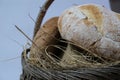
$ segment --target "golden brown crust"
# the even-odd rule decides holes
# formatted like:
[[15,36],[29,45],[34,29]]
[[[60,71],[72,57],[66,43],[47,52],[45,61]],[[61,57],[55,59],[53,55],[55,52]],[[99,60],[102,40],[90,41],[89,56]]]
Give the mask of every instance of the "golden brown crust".
[[40,28],[35,37],[33,41],[35,44],[36,45],[32,44],[30,55],[31,58],[35,58],[33,57],[35,56],[41,53],[41,52],[44,53],[45,49],[48,45],[52,45],[57,43],[56,39],[60,37],[57,25],[58,19],[58,17],[54,17],[45,22],[41,28]]
[[83,19],[83,22],[89,27],[94,24],[88,20],[88,18],[85,19]]
[[80,6],[80,10],[90,19],[92,19],[92,20],[95,24],[96,27],[97,25],[99,32],[101,29],[99,28],[101,28],[103,21],[102,11],[101,13],[100,10],[97,6],[91,5],[86,5],[88,6],[84,5],[82,6]]
[[[52,37],[56,38],[55,37],[58,32],[58,28],[57,25],[58,17],[54,17],[45,22],[38,32],[34,39],[34,42],[38,41],[37,40],[42,43],[45,47],[44,43],[45,44],[47,43],[46,42],[45,43],[41,42],[43,40],[39,40],[40,39],[44,39],[44,41],[48,40],[46,41],[48,42],[50,42],[52,41],[48,39],[52,39]],[[39,44],[38,42],[37,44]],[[48,43],[47,44],[50,44]]]

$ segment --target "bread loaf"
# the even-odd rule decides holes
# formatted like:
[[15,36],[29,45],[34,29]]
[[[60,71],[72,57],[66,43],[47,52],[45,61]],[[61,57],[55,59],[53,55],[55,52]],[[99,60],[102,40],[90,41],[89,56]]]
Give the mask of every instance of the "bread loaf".
[[63,13],[59,18],[58,22],[58,26],[60,33],[62,37],[63,38],[67,40],[72,42],[77,45],[87,49],[92,52],[98,55],[107,59],[114,60],[120,60],[120,14],[119,14],[107,9],[104,7],[100,5],[94,4],[84,4],[86,5],[74,6],[64,11]]
[[[57,23],[58,21],[58,17],[54,17],[45,22],[38,32],[37,33],[33,41],[34,42],[31,47],[30,56],[30,58],[35,58],[38,59],[36,58],[42,55],[40,54],[45,54],[45,48],[50,45],[53,45],[57,43],[56,39],[60,37],[60,35],[58,29]],[[51,51],[53,51],[52,49]]]

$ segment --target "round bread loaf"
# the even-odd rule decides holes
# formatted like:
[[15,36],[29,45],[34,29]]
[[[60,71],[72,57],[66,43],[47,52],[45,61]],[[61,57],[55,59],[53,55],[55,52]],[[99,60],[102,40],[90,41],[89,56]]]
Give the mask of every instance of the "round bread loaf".
[[64,11],[62,15],[59,18],[58,22],[58,26],[60,33],[62,37],[63,38],[74,43],[75,44],[84,48],[98,55],[107,59],[114,60],[120,60],[120,14],[119,14],[107,9],[104,7],[100,5],[94,4],[84,4],[86,5],[74,6]]

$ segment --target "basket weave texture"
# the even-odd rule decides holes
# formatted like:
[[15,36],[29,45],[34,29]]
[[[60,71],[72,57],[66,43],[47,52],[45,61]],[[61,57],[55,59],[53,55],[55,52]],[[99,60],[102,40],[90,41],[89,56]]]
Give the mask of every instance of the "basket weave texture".
[[120,80],[120,64],[115,65],[111,66],[109,66],[101,68],[85,68],[69,69],[53,70],[49,69],[45,70],[47,69],[40,68],[36,66],[29,63],[28,62],[28,57],[23,55],[27,55],[30,51],[30,49],[26,49],[26,50],[22,52],[22,71],[23,71],[20,77],[20,80]]

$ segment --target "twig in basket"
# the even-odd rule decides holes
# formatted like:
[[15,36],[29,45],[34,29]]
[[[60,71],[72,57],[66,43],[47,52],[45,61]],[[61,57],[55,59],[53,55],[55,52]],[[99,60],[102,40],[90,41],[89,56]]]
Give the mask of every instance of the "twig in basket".
[[35,21],[31,16],[29,13],[28,15],[33,22],[35,23]]
[[[27,36],[19,27],[15,25],[15,26],[26,38],[32,42],[32,44],[34,44],[39,50],[39,47]],[[40,62],[44,69],[46,69],[46,68],[42,62],[40,60]]]
[[22,31],[19,27],[15,25],[16,28],[28,39],[32,42],[32,40]]
[[33,38],[34,38],[40,27],[44,17],[48,9],[54,0],[46,0],[46,1],[42,7],[41,8],[39,13],[35,24]]
[[33,41],[33,40],[28,37],[19,27],[15,25],[15,26],[19,32],[20,31],[31,43],[32,41],[32,45],[33,43],[39,50],[39,48]]

